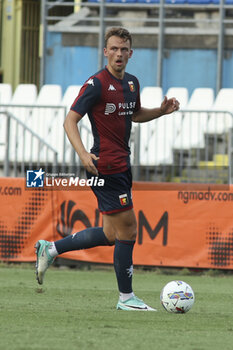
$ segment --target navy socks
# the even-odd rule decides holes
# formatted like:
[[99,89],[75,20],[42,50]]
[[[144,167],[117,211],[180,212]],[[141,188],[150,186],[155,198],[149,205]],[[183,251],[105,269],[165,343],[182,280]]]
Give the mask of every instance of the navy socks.
[[103,231],[103,227],[94,227],[92,228],[88,228],[84,230],[68,236],[62,239],[55,242],[54,243],[57,250],[58,254],[61,254],[65,252],[75,250],[86,249],[98,246],[106,246],[111,244],[109,242]]
[[[122,293],[132,293],[133,260],[132,257],[135,241],[121,240],[115,240],[114,258],[114,267],[116,275],[119,291]],[[108,240],[103,231],[103,227],[95,227],[93,228],[88,228],[84,230],[68,236],[58,241],[54,242],[58,254],[64,253],[68,251],[78,250],[92,248],[98,246],[106,246],[110,245]]]
[[116,239],[115,241],[114,258],[114,267],[117,279],[119,291],[122,293],[132,293],[132,286],[133,266],[132,255],[135,242],[136,241],[132,241],[122,240],[120,241]]

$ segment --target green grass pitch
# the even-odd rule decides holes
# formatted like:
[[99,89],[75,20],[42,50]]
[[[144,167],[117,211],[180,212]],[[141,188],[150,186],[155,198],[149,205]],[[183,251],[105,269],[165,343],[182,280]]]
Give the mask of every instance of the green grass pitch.
[[[115,276],[112,268],[84,270],[50,268],[45,277],[45,282],[42,287],[37,284],[32,266],[16,266],[1,264],[0,269],[0,350],[7,350],[61,350],[148,350],[152,349],[167,350],[233,350],[233,275],[210,276],[206,274],[198,275],[185,274],[181,271],[176,271],[176,274],[166,274],[155,271],[146,272],[141,270],[135,270],[134,277],[134,288],[136,295],[152,306],[157,308],[158,312],[132,312],[119,311],[115,309],[118,297]],[[169,314],[161,307],[159,297],[162,287],[168,282],[175,279],[181,279],[190,284],[194,290],[196,299],[193,308],[186,314]]]

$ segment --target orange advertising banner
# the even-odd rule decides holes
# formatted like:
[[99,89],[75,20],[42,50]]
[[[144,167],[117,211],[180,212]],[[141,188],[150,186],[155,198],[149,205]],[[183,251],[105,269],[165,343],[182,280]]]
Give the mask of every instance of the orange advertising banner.
[[[133,196],[134,208],[138,224],[138,234],[134,252],[134,264],[138,265],[233,269],[233,186],[185,184],[160,184],[135,182],[133,188]],[[91,189],[67,190],[53,190],[46,188],[26,188],[25,179],[21,178],[0,178],[0,261],[35,261],[34,244],[40,239],[52,241],[60,239],[88,227],[102,225],[102,218],[97,208],[97,203]],[[98,247],[89,249],[65,253],[61,257],[74,260],[103,263],[113,263],[113,247]]]

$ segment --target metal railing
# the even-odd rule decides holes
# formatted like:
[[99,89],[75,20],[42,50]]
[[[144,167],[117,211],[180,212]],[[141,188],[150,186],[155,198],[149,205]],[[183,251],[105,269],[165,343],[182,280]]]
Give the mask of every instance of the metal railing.
[[44,140],[50,144],[58,153],[58,160],[60,163],[65,161],[69,155],[66,154],[67,150],[65,144],[67,141],[64,134],[63,129],[63,125],[67,111],[67,107],[61,105],[57,106],[53,105],[44,105],[36,104],[32,105],[14,104],[0,104],[1,109],[9,112],[28,127],[31,130]]
[[[226,111],[200,110],[187,110],[178,111],[172,115],[163,116],[148,123],[133,123],[130,141],[132,170],[135,180],[166,182],[233,183],[232,167],[233,163],[233,113]],[[3,169],[4,176],[25,176],[25,168],[33,168],[54,169],[64,171],[74,172],[79,175],[82,167],[78,157],[66,136],[63,127],[63,123],[60,123],[59,137],[55,138],[52,143],[49,134],[40,135],[31,129],[30,123],[23,122],[9,111],[0,111],[1,116],[0,151],[0,164]],[[88,119],[86,116],[79,124],[81,137],[86,149],[90,151],[93,141],[93,137]]]
[[139,168],[138,175],[139,179],[154,181],[169,182],[194,182],[233,183],[232,167],[233,149],[232,127],[233,129],[233,113],[228,111],[200,110],[187,110],[176,112],[173,116],[167,115],[153,121],[149,123],[139,124],[140,144],[140,150],[138,162]]
[[[40,167],[42,152],[45,156],[43,159],[43,163],[46,170],[49,166],[56,167],[58,163],[58,154],[56,150],[43,139],[33,131],[29,127],[8,111],[0,111],[1,117],[5,117],[5,128],[3,125],[3,120],[1,120],[1,130],[5,129],[5,140],[2,140],[0,147],[3,148],[3,154],[4,158],[3,163],[3,176],[12,176],[16,177],[25,175],[26,168],[32,168],[32,166]],[[53,162],[49,161],[49,153],[52,153]],[[14,138],[11,137],[12,132],[14,132]]]

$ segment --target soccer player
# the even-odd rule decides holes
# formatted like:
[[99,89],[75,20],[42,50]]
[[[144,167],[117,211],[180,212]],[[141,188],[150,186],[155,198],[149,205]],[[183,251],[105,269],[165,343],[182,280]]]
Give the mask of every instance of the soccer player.
[[[178,110],[179,102],[174,98],[169,99],[165,97],[160,107],[151,109],[141,107],[140,100],[140,90],[139,83],[136,77],[125,72],[126,66],[133,53],[131,34],[125,28],[111,28],[106,32],[104,54],[107,59],[107,66],[92,76],[85,82],[66,117],[64,124],[65,131],[72,145],[79,156],[89,178],[93,176],[98,176],[105,180],[103,187],[93,186],[92,189],[97,198],[99,209],[103,216],[103,227],[97,227],[89,228],[54,242],[39,240],[36,245],[36,252],[37,256],[36,271],[38,283],[42,285],[45,272],[56,256],[68,251],[92,248],[92,247],[114,245],[114,267],[119,289],[119,300],[117,304],[117,309],[126,310],[156,311],[134,295],[132,287],[133,265],[132,257],[137,231],[137,225],[131,195],[132,179],[130,163],[130,157],[129,140],[132,122],[138,123],[146,122]],[[90,121],[94,138],[94,144],[89,154],[83,145],[77,125],[87,112]]]

